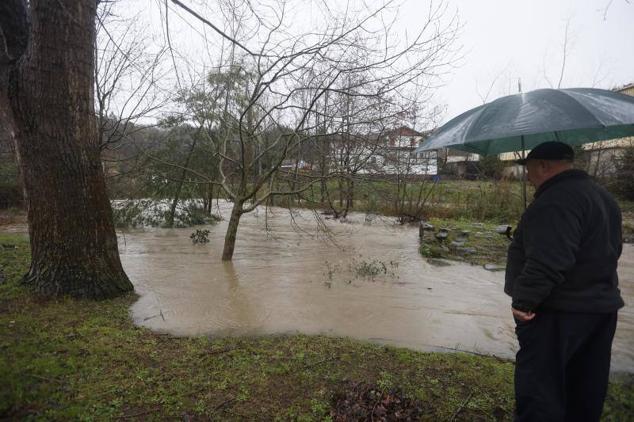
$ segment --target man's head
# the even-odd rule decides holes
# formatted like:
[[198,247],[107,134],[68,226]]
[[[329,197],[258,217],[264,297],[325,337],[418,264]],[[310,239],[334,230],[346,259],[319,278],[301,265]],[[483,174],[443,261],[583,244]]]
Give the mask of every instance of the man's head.
[[560,142],[546,142],[537,146],[529,153],[525,159],[515,161],[519,164],[526,165],[528,173],[528,180],[535,188],[539,188],[545,181],[562,172],[572,168],[574,157],[574,152],[570,146]]

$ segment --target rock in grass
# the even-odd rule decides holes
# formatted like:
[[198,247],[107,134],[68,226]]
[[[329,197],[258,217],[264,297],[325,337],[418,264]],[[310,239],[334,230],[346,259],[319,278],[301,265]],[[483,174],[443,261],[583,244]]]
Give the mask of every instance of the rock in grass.
[[461,242],[467,241],[470,235],[470,231],[466,230],[463,230],[456,238],[457,241],[463,241]]
[[477,249],[476,248],[468,247],[459,247],[456,249],[457,253],[458,253],[462,255],[471,255],[477,253]]
[[451,263],[441,259],[433,258],[428,258],[427,261],[430,265],[440,267],[446,267],[451,265]]
[[505,269],[505,267],[503,266],[491,263],[486,263],[488,264],[484,264],[483,267],[485,270],[495,272],[500,271],[504,271]]
[[421,221],[420,224],[421,229],[425,231],[434,231],[435,229],[435,228],[432,224],[425,222]]
[[437,239],[442,242],[443,241],[448,238],[449,233],[449,229],[445,228],[441,228],[438,233],[435,234],[436,239]]

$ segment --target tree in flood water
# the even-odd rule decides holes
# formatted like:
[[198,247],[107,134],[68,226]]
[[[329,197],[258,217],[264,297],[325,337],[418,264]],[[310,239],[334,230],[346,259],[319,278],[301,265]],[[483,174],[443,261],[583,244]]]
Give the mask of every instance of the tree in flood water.
[[0,3],[0,121],[15,142],[26,195],[32,260],[29,271],[24,278],[25,283],[44,295],[70,295],[76,297],[99,299],[114,297],[134,289],[122,268],[101,164],[93,97],[96,1],[69,0],[5,0]]
[[[455,18],[445,16],[446,7],[442,4],[431,6],[427,18],[422,20],[420,32],[401,40],[394,39],[393,11],[388,3],[369,10],[362,3],[357,11],[347,10],[343,13],[328,7],[322,9],[321,24],[316,28],[301,28],[298,34],[292,34],[293,18],[288,12],[294,8],[287,1],[274,2],[258,7],[251,2],[219,1],[220,7],[226,6],[224,27],[232,30],[224,32],[206,18],[177,0],[171,1],[229,41],[231,54],[218,66],[219,74],[210,75],[209,83],[224,90],[214,112],[218,137],[218,178],[212,182],[220,186],[233,204],[222,255],[222,260],[232,260],[240,217],[277,196],[297,196],[325,177],[333,177],[333,171],[325,175],[315,173],[304,156],[307,143],[340,136],[342,132],[341,124],[328,125],[325,132],[322,122],[334,119],[345,123],[345,131],[358,134],[370,133],[385,122],[384,117],[397,115],[402,105],[392,99],[406,97],[409,85],[422,79],[429,80],[451,62],[451,44],[455,38],[458,25]],[[364,99],[359,108],[344,107],[349,98]],[[327,114],[336,111],[336,118]]]

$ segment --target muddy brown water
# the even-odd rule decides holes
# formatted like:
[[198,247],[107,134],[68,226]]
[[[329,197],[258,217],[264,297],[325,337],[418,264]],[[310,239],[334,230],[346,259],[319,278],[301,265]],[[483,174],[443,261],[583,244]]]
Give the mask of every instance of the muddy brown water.
[[[201,227],[210,230],[208,245],[194,245],[189,237],[194,229],[151,229],[118,234],[124,267],[141,296],[131,309],[135,323],[157,331],[183,336],[201,335],[230,336],[299,333],[344,336],[426,351],[459,350],[513,358],[517,348],[513,322],[510,313],[510,300],[503,292],[503,272],[490,272],[478,266],[456,263],[446,266],[429,265],[418,253],[417,227],[396,225],[393,219],[376,217],[368,224],[363,214],[353,215],[347,223],[331,220],[322,221],[331,231],[324,234],[311,211],[295,211],[292,217],[288,210],[272,209],[267,213],[261,210],[244,216],[240,224],[233,263],[223,263],[220,259],[227,220],[215,226]],[[619,323],[613,349],[613,371],[634,371],[634,248],[627,244],[619,268],[623,295],[628,305],[619,313]],[[220,211],[227,216],[228,204],[221,205]]]
[[[399,226],[390,218],[375,217],[372,222],[366,222],[363,214],[354,214],[347,223],[331,220],[321,220],[331,231],[326,235],[310,211],[294,212],[292,218],[288,210],[274,209],[267,213],[262,210],[244,216],[240,225],[233,263],[222,263],[220,259],[227,220],[215,226],[199,227],[210,230],[208,245],[193,245],[189,236],[196,229],[144,229],[118,233],[122,263],[141,297],[130,309],[135,323],[157,331],[183,336],[201,335],[226,336],[299,333],[344,336],[425,351],[449,351],[458,350],[513,358],[517,348],[513,321],[510,315],[510,299],[502,292],[504,272],[489,272],[478,266],[456,263],[445,266],[430,265],[418,253],[418,231],[415,226]],[[634,245],[626,245],[619,265],[621,290],[627,305],[621,310],[613,348],[612,371],[634,373]],[[0,226],[2,232],[27,232],[26,225]],[[229,204],[221,204],[219,211],[227,216]]]

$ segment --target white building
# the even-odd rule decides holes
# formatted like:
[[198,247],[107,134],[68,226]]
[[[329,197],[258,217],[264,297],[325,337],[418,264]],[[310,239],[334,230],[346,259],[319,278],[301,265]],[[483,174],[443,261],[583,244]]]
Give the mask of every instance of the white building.
[[416,153],[416,149],[428,135],[404,126],[379,135],[375,141],[366,143],[360,155],[360,159],[363,164],[359,169],[358,174],[416,176],[437,175],[437,151],[432,151]]

